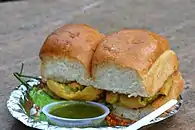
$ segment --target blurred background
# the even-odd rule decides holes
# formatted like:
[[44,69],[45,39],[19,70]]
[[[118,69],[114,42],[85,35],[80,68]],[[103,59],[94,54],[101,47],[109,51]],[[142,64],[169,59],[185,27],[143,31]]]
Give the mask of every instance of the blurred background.
[[195,128],[195,87],[194,89],[195,81],[195,36],[195,0],[113,0],[38,0],[18,1],[10,0],[12,1],[1,0],[0,3],[0,109],[0,129],[13,130],[30,129],[14,119],[12,117],[9,113],[6,107],[6,102],[9,97],[10,93],[19,83],[15,79],[12,74],[14,71],[18,71],[20,69],[21,63],[24,63],[24,68],[25,74],[35,75],[39,75],[39,59],[38,55],[40,47],[47,36],[55,29],[67,23],[80,23],[89,24],[103,33],[108,34],[123,28],[139,28],[151,30],[164,36],[168,39],[172,48],[177,54],[180,60],[180,69],[186,81],[186,87],[183,94],[185,100],[180,112],[174,117],[159,124],[157,124],[149,128],[151,130],[162,130],[166,129],[173,130],[183,129],[194,130]]

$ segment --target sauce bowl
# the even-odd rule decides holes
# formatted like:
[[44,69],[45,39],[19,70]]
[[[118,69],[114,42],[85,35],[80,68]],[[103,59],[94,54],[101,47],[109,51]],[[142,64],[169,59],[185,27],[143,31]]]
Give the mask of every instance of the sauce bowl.
[[[43,107],[42,111],[46,116],[50,124],[55,125],[63,127],[94,127],[98,126],[104,121],[106,117],[110,112],[110,110],[104,105],[96,102],[86,101],[62,101],[58,102],[54,102],[47,105]],[[100,108],[104,111],[102,115],[95,117],[90,118],[74,119],[70,118],[66,118],[55,116],[51,114],[50,115],[50,110],[54,107],[58,105],[66,104],[68,105],[73,104],[77,104],[80,103],[84,103],[88,105],[91,105],[96,106]]]

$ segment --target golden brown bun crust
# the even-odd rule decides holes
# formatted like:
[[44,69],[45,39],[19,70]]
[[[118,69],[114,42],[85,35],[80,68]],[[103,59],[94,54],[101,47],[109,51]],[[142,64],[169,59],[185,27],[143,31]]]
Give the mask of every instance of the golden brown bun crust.
[[[93,68],[97,65],[99,65],[106,62],[113,62],[122,66],[131,68],[136,69],[140,76],[141,76],[145,75],[148,71],[149,69],[155,61],[165,50],[169,50],[170,49],[168,41],[159,35],[150,31],[142,30],[125,29],[107,36],[105,38],[98,46],[94,54],[92,62],[92,66]],[[94,69],[91,70],[95,71],[95,69],[93,70]]]
[[170,50],[167,50],[159,57],[151,67],[148,72],[146,76],[144,77],[143,81],[146,89],[149,95],[151,96],[156,94],[164,84],[167,79],[176,71],[178,70],[179,64],[177,57],[174,51]]
[[154,108],[158,108],[167,102],[172,99],[178,99],[179,96],[182,92],[184,88],[184,79],[182,77],[181,73],[177,71],[178,72],[175,72],[172,76],[173,80],[173,84],[171,89],[168,95],[169,96],[164,96],[159,98],[152,103],[152,105]]
[[97,45],[102,38],[102,34],[101,34],[90,26],[83,24],[68,24],[63,26],[56,30],[47,37],[40,51],[39,55],[41,60],[44,61],[45,58],[50,57],[54,58],[55,59],[62,59],[66,58],[75,59],[81,62],[86,68],[90,73],[90,71],[91,59]]

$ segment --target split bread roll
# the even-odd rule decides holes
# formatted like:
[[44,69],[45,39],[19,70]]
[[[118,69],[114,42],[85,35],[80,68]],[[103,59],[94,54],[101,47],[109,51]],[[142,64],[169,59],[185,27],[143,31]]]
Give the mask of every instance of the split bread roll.
[[[112,115],[121,118],[122,120],[126,119],[135,121],[140,119],[172,99],[177,99],[182,91],[184,86],[184,81],[179,71],[179,62],[177,57],[173,50],[170,49],[168,41],[164,38],[156,33],[145,30],[128,29],[124,29],[107,36],[98,45],[92,59],[92,78],[94,82],[94,87],[99,89],[106,90],[106,102],[107,102],[113,105]],[[109,121],[110,124],[115,121]],[[119,121],[119,124],[113,124],[116,125],[121,125]],[[113,117],[111,115],[110,119]]]
[[176,72],[169,78],[173,80],[172,86],[170,90],[168,95],[166,96],[162,96],[158,98],[152,103],[148,105],[145,107],[138,109],[129,109],[120,105],[113,105],[113,109],[114,108],[112,112],[113,113],[119,117],[124,118],[130,119],[135,121],[140,119],[147,115],[167,102],[172,99],[178,99],[178,98],[180,94],[183,90],[184,86],[184,81],[179,71]]
[[99,32],[87,25],[81,24],[70,24],[63,26],[51,33],[46,39],[41,49],[39,54],[41,61],[41,75],[44,81],[49,79],[65,83],[71,81],[76,81],[81,84],[84,85],[89,85],[89,80],[90,76],[91,62],[92,56],[95,50],[97,45],[102,38],[102,34],[99,33]]
[[97,45],[104,36],[96,30],[91,27],[87,25],[81,24],[68,24],[59,28],[50,34],[46,39],[42,46],[39,54],[41,62],[41,71],[42,81],[47,83],[47,86],[53,93],[62,98],[70,100],[94,100],[98,99],[102,91],[91,86],[91,79],[90,75],[91,67],[91,60]]
[[159,35],[149,31],[141,30],[135,30],[125,29],[107,36],[105,38],[97,47],[92,60],[92,75],[94,82],[96,88],[105,90],[119,93],[128,94],[129,97],[134,96],[138,96],[147,97],[154,96],[160,89],[168,78],[170,76],[178,69],[179,63],[176,54],[170,49],[168,41]]

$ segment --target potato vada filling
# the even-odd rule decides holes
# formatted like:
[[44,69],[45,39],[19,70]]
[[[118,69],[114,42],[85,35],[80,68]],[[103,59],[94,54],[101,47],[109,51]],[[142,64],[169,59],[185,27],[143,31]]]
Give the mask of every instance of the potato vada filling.
[[157,92],[154,96],[148,97],[140,97],[142,96],[134,97],[128,97],[128,95],[116,93],[111,92],[107,92],[106,95],[106,102],[110,103],[111,104],[117,104],[131,109],[135,109],[144,107],[151,103],[157,99],[162,96],[168,96],[169,93],[171,89],[173,82],[172,76],[170,76],[164,84],[164,86],[160,89],[158,93]]
[[52,80],[47,80],[47,87],[55,94],[60,97],[64,99],[71,100],[88,100],[86,101],[98,100],[101,96],[101,95],[103,92],[103,90],[100,90],[95,88],[91,86],[84,86],[79,84],[75,82],[66,83],[62,83],[56,82]]
[[64,88],[66,92],[71,92],[69,93],[73,92],[82,91],[84,88],[84,86],[80,85],[79,84],[75,82],[70,82],[72,83],[64,84],[63,83],[64,87]]

